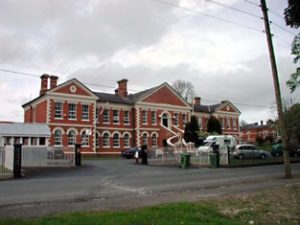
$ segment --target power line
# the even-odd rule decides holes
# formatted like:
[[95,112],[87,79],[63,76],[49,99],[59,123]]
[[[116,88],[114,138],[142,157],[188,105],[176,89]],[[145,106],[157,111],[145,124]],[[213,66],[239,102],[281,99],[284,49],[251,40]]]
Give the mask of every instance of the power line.
[[[1,69],[0,67],[0,71],[1,71],[14,74],[28,76],[38,78],[40,78],[40,75],[27,73],[17,71]],[[233,104],[238,105],[248,106],[264,108],[268,108],[270,107],[265,105],[251,104],[235,102],[232,102]],[[115,86],[105,85],[97,84],[86,82],[80,82],[86,85],[95,86],[97,86],[102,87],[115,89],[116,88]],[[205,99],[204,99],[205,101],[214,102],[220,102],[219,100]],[[127,89],[130,91],[137,92],[142,92],[140,91],[131,89]]]
[[232,10],[238,12],[252,17],[257,19],[261,19],[261,17],[257,15],[241,9],[230,6],[219,2],[217,2],[213,0],[206,0],[207,2],[212,3],[216,5],[218,5]]
[[223,22],[234,25],[250,30],[257,32],[262,33],[262,31],[257,29],[253,27],[248,26],[243,24],[237,23],[233,21],[216,16],[206,13],[191,9],[192,8],[183,7],[173,3],[165,1],[159,0],[151,0],[153,1],[170,6],[172,7],[181,9],[187,11],[195,13],[200,15],[209,17]]
[[20,72],[11,70],[1,69],[0,67],[0,71],[7,72],[7,73],[11,73],[20,75],[33,77],[37,78],[40,76],[36,74],[35,74]]
[[260,8],[260,5],[252,1],[248,0],[244,0],[246,3],[256,6]]
[[285,31],[285,32],[290,34],[294,36],[298,35],[288,30],[282,26],[278,24],[273,22],[274,21],[270,21],[270,24],[272,24],[277,27],[283,31]]

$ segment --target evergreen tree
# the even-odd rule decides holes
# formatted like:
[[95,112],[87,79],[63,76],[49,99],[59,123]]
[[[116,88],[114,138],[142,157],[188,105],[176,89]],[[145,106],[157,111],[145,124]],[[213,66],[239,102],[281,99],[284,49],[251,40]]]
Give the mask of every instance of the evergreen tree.
[[193,142],[197,147],[199,144],[199,138],[198,134],[200,129],[198,124],[197,119],[195,116],[192,116],[190,122],[187,123],[185,127],[184,138],[186,142]]
[[222,134],[222,127],[220,121],[215,117],[211,115],[209,119],[208,118],[207,128],[207,132],[209,133],[213,133]]

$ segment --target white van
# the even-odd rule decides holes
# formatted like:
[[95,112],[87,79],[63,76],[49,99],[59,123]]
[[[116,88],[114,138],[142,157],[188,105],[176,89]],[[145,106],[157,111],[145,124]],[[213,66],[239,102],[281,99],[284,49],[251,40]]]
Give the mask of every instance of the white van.
[[213,152],[213,144],[218,145],[219,147],[219,151],[227,151],[228,149],[231,150],[236,146],[236,139],[234,136],[230,135],[212,135],[207,137],[199,148],[198,148],[196,153],[205,152]]

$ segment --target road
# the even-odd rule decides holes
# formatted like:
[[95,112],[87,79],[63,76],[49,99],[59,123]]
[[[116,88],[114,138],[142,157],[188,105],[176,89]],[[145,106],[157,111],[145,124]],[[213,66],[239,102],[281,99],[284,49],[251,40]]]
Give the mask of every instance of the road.
[[27,171],[25,178],[4,181],[0,181],[0,217],[35,217],[45,215],[49,215],[66,212],[124,209],[130,209],[167,202],[182,201],[196,201],[206,198],[227,195],[247,193],[300,182],[300,163],[292,164],[292,170],[295,175],[293,179],[283,179],[283,165],[277,165],[254,167],[209,169],[211,168],[198,168],[182,169],[175,167],[160,167],[137,165],[129,160],[88,160],[83,162],[83,166],[71,168],[56,168],[38,169]]

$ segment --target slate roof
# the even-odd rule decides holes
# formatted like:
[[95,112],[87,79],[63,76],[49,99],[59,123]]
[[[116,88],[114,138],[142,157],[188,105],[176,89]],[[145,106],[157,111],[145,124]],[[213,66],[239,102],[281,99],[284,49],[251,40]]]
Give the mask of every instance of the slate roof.
[[20,137],[50,137],[51,135],[50,129],[47,124],[35,123],[0,123],[0,136],[4,136],[11,137],[9,136]]
[[154,88],[149,89],[139,92],[135,94],[131,94],[126,97],[122,97],[118,95],[114,94],[105,93],[101,92],[94,92],[95,95],[99,97],[98,101],[101,102],[106,102],[124,104],[131,105],[135,103],[141,98],[144,96],[145,96],[158,87],[154,87]]
[[211,113],[215,112],[215,110],[222,104],[216,104],[212,105],[194,105],[194,111],[197,112]]

